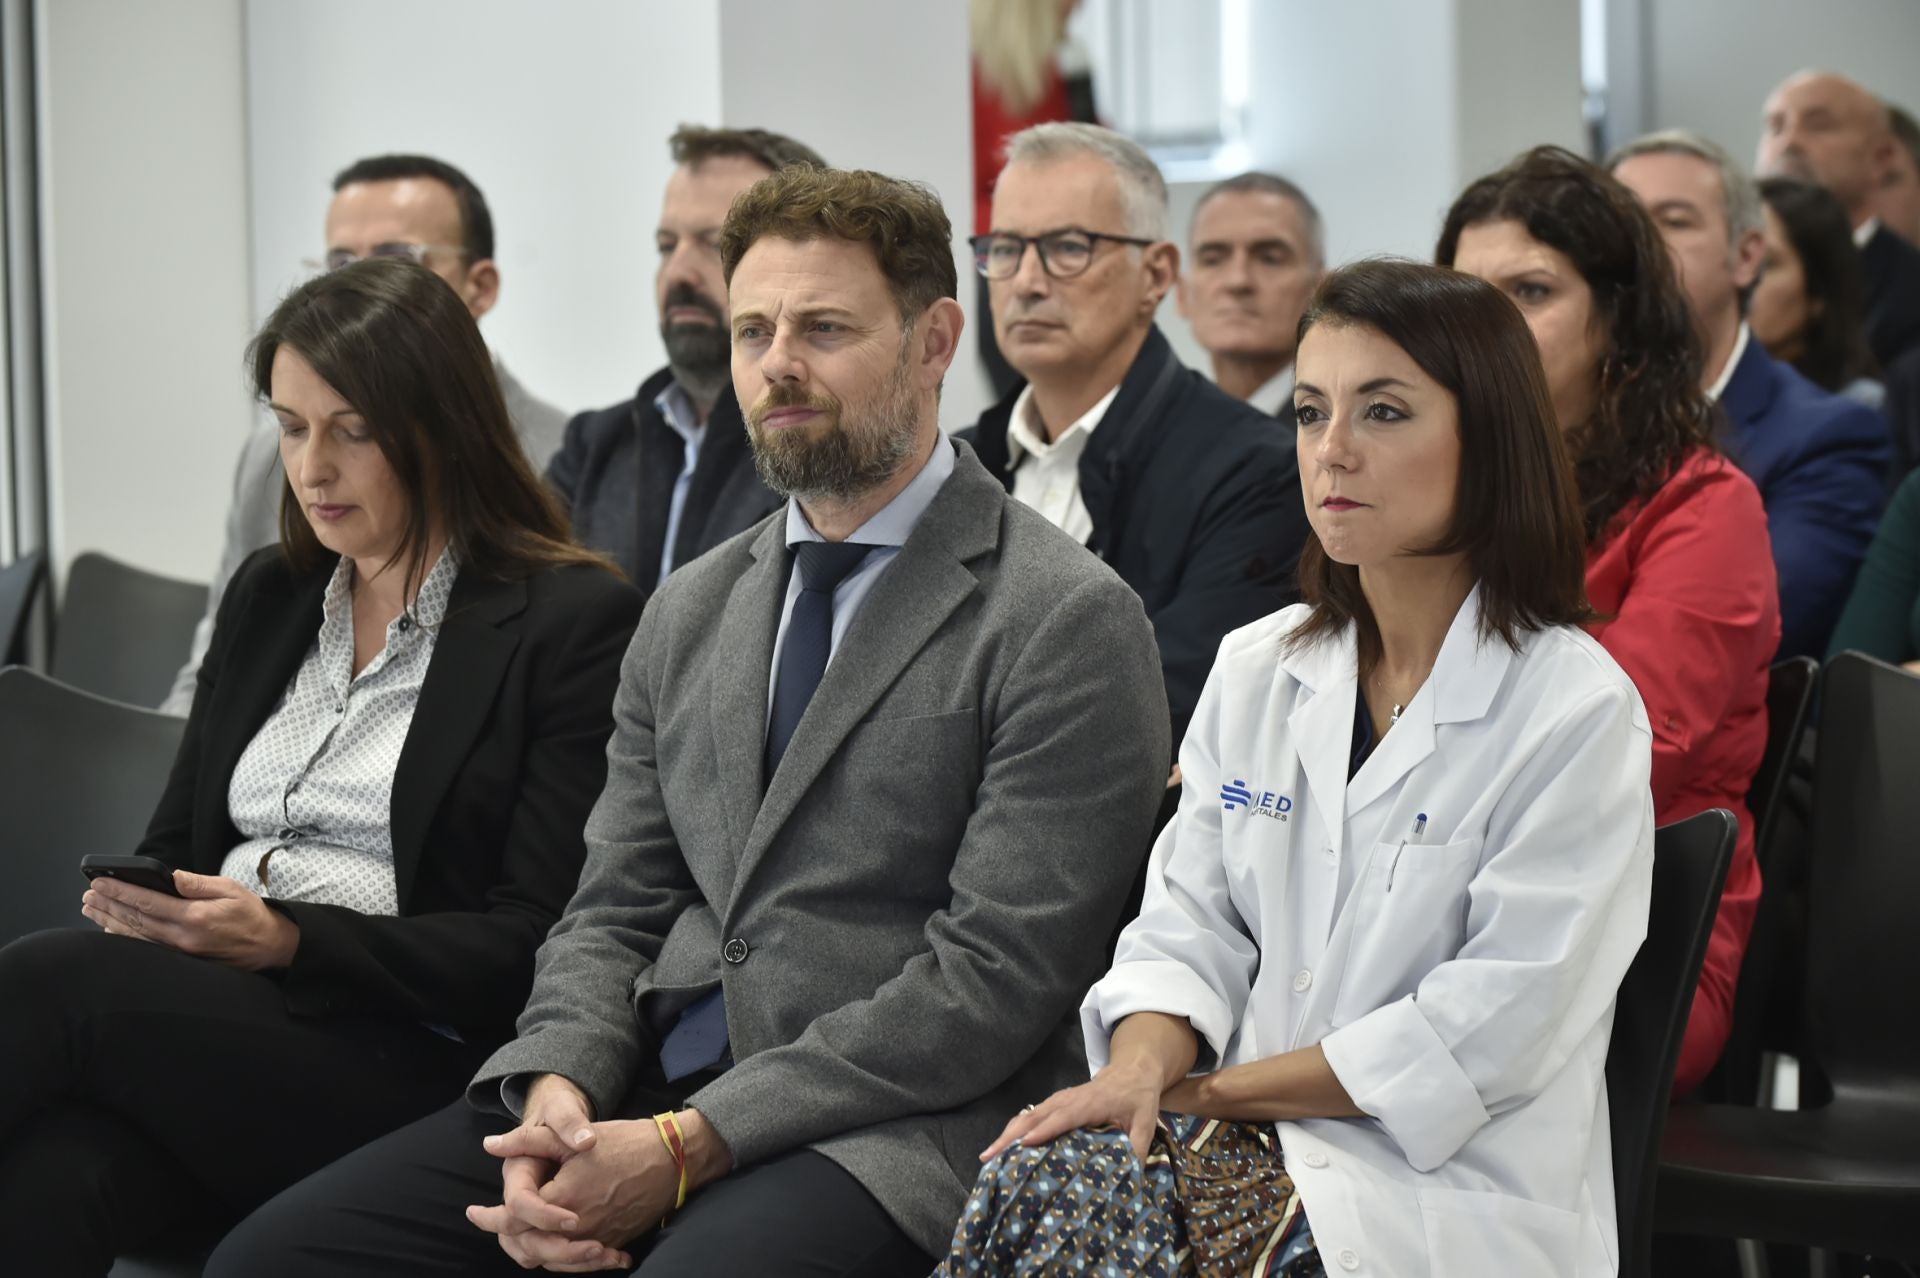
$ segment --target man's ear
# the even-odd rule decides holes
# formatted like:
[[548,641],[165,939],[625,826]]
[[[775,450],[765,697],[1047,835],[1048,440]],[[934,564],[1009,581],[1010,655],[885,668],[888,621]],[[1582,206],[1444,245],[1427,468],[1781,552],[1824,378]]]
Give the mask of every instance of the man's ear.
[[1176,287],[1180,280],[1180,249],[1170,241],[1159,241],[1142,249],[1142,265],[1149,279],[1144,308],[1149,319],[1168,292]]
[[919,345],[916,360],[920,382],[923,388],[938,388],[957,354],[961,335],[965,325],[964,311],[956,300],[944,297],[935,301],[921,316],[915,325],[915,339]]
[[496,305],[500,290],[500,274],[494,261],[489,258],[478,261],[468,268],[465,281],[459,290],[471,314],[478,320]]
[[1731,261],[1732,281],[1737,291],[1745,292],[1757,282],[1761,273],[1766,251],[1765,237],[1760,231],[1750,230],[1741,235],[1732,248]]

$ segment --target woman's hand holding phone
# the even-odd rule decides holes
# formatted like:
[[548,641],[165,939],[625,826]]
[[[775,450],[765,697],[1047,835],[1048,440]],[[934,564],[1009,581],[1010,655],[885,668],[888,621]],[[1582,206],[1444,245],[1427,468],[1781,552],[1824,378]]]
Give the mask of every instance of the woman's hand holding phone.
[[82,914],[111,934],[127,935],[249,971],[289,966],[299,942],[299,928],[291,919],[268,906],[258,895],[232,879],[177,870],[172,873],[177,897],[108,876],[94,877],[82,900]]

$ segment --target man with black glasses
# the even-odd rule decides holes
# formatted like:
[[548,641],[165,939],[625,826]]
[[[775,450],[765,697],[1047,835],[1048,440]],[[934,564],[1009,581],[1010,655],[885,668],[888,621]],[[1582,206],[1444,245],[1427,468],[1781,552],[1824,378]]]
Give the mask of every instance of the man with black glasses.
[[1292,439],[1273,420],[1182,365],[1153,321],[1156,309],[1179,275],[1179,249],[1168,240],[1167,192],[1158,168],[1136,144],[1102,127],[1046,123],[1013,136],[993,200],[992,230],[973,239],[978,267],[988,280],[1000,350],[1027,382],[962,434],[1011,493],[1106,560],[1140,596],[1156,632],[1177,748],[1223,635],[1295,600],[1294,563],[1308,533]]
[[[435,272],[453,288],[477,320],[498,302],[501,284],[491,215],[483,193],[463,171],[444,161],[425,155],[391,154],[358,160],[335,175],[325,222],[325,257],[304,263],[312,270],[334,270],[369,256],[407,257]],[[220,559],[210,586],[207,612],[196,629],[188,658],[161,710],[184,717],[191,709],[199,666],[211,639],[213,623],[225,586],[249,554],[280,539],[281,493],[287,488],[279,453],[279,428],[271,420],[248,436],[237,464]],[[495,371],[510,418],[535,470],[543,468],[559,446],[567,420],[565,412],[531,394],[495,355]]]

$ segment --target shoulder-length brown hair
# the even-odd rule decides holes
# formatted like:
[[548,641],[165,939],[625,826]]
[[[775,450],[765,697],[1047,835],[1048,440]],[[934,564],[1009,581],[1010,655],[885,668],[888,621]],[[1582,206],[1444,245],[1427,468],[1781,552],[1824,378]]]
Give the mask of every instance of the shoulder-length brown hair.
[[[262,400],[270,399],[274,358],[283,346],[299,354],[363,419],[409,501],[405,533],[389,565],[405,561],[408,599],[428,572],[429,528],[436,513],[465,573],[506,581],[552,565],[591,564],[616,572],[607,561],[571,543],[569,523],[552,493],[535,474],[512,427],[487,348],[470,313],[453,289],[433,272],[408,260],[374,257],[317,277],[296,289],[280,303],[247,349],[253,388]],[[329,562],[332,554],[319,542],[292,491],[283,489],[280,523],[282,548],[296,569],[309,572]]]
[[1632,193],[1603,170],[1563,148],[1541,145],[1467,187],[1448,212],[1434,255],[1441,266],[1453,265],[1461,233],[1471,225],[1502,221],[1519,222],[1531,238],[1567,256],[1589,286],[1594,300],[1594,318],[1607,335],[1595,409],[1589,420],[1569,427],[1587,540],[1597,542],[1618,512],[1653,495],[1692,450],[1713,447],[1713,417],[1700,382],[1702,358],[1683,294],[1659,231]]
[[[1585,589],[1585,543],[1573,474],[1555,417],[1536,341],[1519,311],[1496,288],[1472,276],[1409,261],[1374,259],[1339,268],[1325,278],[1306,308],[1298,329],[1301,339],[1316,326],[1359,326],[1392,341],[1454,398],[1461,458],[1451,526],[1437,543],[1415,552],[1427,555],[1463,555],[1478,582],[1481,634],[1517,648],[1524,633],[1559,624],[1577,624],[1592,619]],[[1313,612],[1287,638],[1296,647],[1356,623],[1361,669],[1370,669],[1380,657],[1381,640],[1355,566],[1334,562],[1314,536],[1303,548],[1298,579]]]

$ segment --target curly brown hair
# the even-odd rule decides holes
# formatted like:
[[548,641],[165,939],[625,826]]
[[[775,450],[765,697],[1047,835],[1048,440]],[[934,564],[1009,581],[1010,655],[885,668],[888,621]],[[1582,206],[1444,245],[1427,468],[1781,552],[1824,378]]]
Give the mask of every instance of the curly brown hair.
[[869,171],[795,166],[763,179],[736,198],[720,235],[719,247],[725,278],[729,285],[740,261],[755,241],[769,237],[804,243],[822,238],[866,244],[872,249],[905,324],[909,326],[940,298],[957,298],[958,287],[951,226],[938,195],[924,185]]
[[1532,238],[1568,257],[1593,294],[1595,315],[1607,334],[1607,349],[1598,372],[1598,393],[1592,417],[1568,430],[1588,543],[1597,542],[1618,513],[1655,493],[1691,451],[1713,447],[1714,416],[1700,383],[1702,358],[1683,292],[1658,229],[1633,195],[1605,171],[1562,147],[1540,146],[1468,186],[1449,209],[1434,255],[1440,265],[1452,267],[1461,234],[1468,226],[1499,221],[1518,221]]

